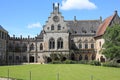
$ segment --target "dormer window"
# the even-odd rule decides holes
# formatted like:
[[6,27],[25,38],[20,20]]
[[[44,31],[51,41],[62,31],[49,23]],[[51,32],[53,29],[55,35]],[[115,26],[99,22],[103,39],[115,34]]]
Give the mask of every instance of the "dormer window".
[[61,25],[59,23],[58,28],[58,30],[61,30]]
[[87,32],[85,28],[82,28],[82,33],[87,33]]
[[47,30],[49,30],[49,27],[47,27]]
[[77,31],[75,31],[75,34],[77,34]]
[[54,25],[51,25],[51,30],[54,30]]

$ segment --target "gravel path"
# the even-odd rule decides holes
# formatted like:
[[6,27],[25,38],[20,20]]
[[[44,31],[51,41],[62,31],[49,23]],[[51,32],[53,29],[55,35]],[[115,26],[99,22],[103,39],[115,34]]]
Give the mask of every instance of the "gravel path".
[[0,79],[1,80],[13,80],[13,79],[1,78]]

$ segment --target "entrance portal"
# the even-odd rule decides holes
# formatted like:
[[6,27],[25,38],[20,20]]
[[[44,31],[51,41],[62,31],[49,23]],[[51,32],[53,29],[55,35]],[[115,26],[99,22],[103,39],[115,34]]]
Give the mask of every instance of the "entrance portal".
[[30,56],[30,59],[29,59],[32,64],[34,61],[34,56]]

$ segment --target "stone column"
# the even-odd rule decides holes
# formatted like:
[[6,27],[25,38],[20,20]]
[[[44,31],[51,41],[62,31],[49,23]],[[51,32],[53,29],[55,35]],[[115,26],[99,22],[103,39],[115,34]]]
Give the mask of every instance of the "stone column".
[[28,63],[30,63],[30,59],[29,61],[30,55],[30,47],[29,40],[30,36],[28,36],[28,41],[27,52],[27,57],[28,61],[27,59]]

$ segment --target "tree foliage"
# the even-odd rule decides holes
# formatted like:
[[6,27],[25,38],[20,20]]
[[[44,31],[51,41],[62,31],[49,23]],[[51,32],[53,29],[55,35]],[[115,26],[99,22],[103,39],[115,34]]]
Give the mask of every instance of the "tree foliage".
[[102,51],[102,52],[106,57],[108,60],[112,60],[120,58],[120,25],[115,25],[111,27],[108,27],[103,37],[105,40],[105,42],[103,46],[104,48]]

